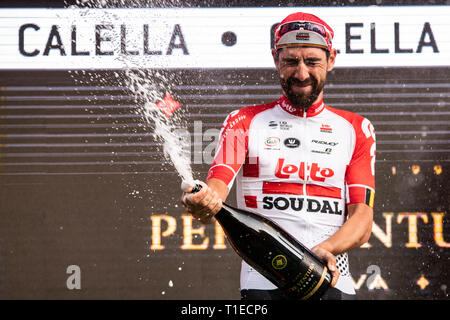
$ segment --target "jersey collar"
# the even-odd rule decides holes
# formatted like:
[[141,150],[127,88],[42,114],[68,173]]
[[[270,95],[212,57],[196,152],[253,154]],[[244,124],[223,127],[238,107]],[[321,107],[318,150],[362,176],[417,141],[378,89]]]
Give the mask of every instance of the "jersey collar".
[[[278,101],[279,106],[285,111],[291,114],[299,117],[303,117],[304,115],[304,109],[295,107],[290,103],[286,96],[283,95]],[[323,98],[321,100],[316,103],[315,103],[308,108],[306,115],[306,117],[312,117],[318,115],[324,108]]]

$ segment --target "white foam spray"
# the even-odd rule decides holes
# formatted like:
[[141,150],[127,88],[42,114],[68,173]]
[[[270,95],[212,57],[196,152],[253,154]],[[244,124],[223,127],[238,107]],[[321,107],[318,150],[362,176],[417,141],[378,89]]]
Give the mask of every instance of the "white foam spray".
[[[145,57],[135,57],[118,53],[114,57],[124,66],[120,73],[115,73],[115,82],[128,89],[134,97],[136,107],[135,112],[140,115],[143,121],[153,134],[156,140],[162,145],[165,159],[161,159],[162,164],[171,163],[182,180],[192,185],[194,181],[190,158],[190,137],[186,137],[186,130],[178,130],[186,127],[186,122],[183,118],[183,107],[177,110],[174,115],[169,118],[157,107],[156,103],[164,97],[166,93],[171,92],[175,76],[157,70],[164,70],[164,65],[159,66],[155,65],[153,69],[140,69],[139,65]],[[74,8],[82,8],[86,9],[126,7],[130,8],[142,6],[142,1],[92,0],[77,0],[76,4],[69,7]],[[83,10],[75,19],[98,19],[104,24],[118,24],[117,22],[123,20],[123,16],[117,17],[112,10],[104,11],[100,18],[98,10]],[[169,7],[175,5],[176,1],[154,1],[148,1],[147,5],[163,7]],[[72,75],[76,77],[80,74],[76,70]],[[139,44],[130,42],[130,48]],[[98,80],[98,77],[91,75],[91,79]],[[110,40],[120,42],[119,38]],[[129,21],[134,21],[131,15]]]

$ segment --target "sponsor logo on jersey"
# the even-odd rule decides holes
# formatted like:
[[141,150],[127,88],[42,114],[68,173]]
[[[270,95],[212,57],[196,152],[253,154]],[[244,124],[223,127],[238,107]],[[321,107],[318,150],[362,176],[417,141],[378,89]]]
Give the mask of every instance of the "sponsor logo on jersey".
[[289,104],[284,101],[282,101],[282,104],[281,102],[283,108],[289,112],[292,113],[296,112],[297,109],[293,106]]
[[[278,160],[277,165],[275,171],[275,176],[281,179],[289,179],[292,174],[298,174],[300,179],[305,180],[304,174],[305,172],[305,163],[301,162],[297,165],[289,164],[285,164],[285,160],[286,159],[282,158]],[[329,168],[320,168],[317,162],[312,164],[306,166],[306,167],[310,174],[309,179],[315,181],[324,182],[326,178],[330,178],[334,175],[334,171]]]
[[320,130],[321,132],[332,133],[332,129],[330,125],[324,124],[322,124],[320,128]]
[[263,209],[267,209],[270,210],[274,208],[278,210],[282,211],[290,209],[294,211],[300,211],[305,208],[307,212],[316,213],[323,213],[339,215],[343,215],[343,210],[339,208],[339,201],[320,200],[312,199],[307,199],[300,197],[290,197],[288,198],[280,196],[275,198],[270,196],[265,196],[263,199]]
[[[338,142],[327,141],[321,140],[316,140],[314,139],[310,141],[314,144],[318,144],[324,146],[334,146],[338,145]],[[331,154],[332,150],[332,148],[325,148],[325,150],[311,150],[312,153],[325,154]]]
[[220,131],[220,134],[222,141],[232,132],[235,134],[239,132],[239,130],[235,130],[234,127],[240,122],[246,119],[246,115],[243,115],[239,114],[239,110],[234,110],[236,111],[231,112],[224,121],[222,127]]
[[286,121],[279,121],[280,129],[283,130],[290,130],[292,128],[292,124],[290,124]]
[[276,147],[278,146],[280,142],[280,138],[276,137],[269,137],[265,139],[265,142],[264,142],[267,147]]
[[280,121],[270,120],[268,124],[269,128],[274,129],[280,128],[282,130],[290,130],[293,126],[294,125],[290,124],[286,121]]
[[284,140],[284,145],[289,148],[296,148],[300,146],[300,140],[296,138],[288,138]]
[[332,150],[331,148],[327,148],[323,151],[319,150],[311,150],[312,153],[325,154],[331,154]]
[[277,121],[272,121],[274,120],[270,121],[269,120],[269,125],[268,125],[271,129],[275,129],[279,126],[278,125]]
[[338,142],[332,142],[320,140],[316,140],[314,139],[310,142],[317,144],[330,146],[334,146],[338,145]]

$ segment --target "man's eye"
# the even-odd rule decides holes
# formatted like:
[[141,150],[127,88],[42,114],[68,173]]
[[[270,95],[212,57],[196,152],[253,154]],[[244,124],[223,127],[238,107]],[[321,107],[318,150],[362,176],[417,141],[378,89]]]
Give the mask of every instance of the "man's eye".
[[305,60],[305,64],[312,66],[314,66],[318,64],[318,61],[316,60]]
[[298,64],[298,60],[296,59],[287,59],[289,60],[285,60],[285,63],[288,65],[296,65]]

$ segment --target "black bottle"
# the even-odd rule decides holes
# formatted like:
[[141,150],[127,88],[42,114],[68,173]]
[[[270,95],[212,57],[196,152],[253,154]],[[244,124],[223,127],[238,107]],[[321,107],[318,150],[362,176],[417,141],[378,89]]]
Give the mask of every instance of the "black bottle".
[[[260,215],[240,209],[234,208],[224,203],[221,209],[214,217],[222,227],[230,244],[243,260],[264,276],[280,289],[291,299],[319,299],[330,286],[332,275],[318,257],[273,221]],[[196,184],[192,192],[200,191],[201,186]]]

